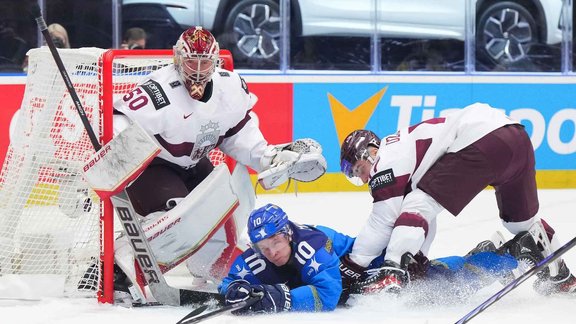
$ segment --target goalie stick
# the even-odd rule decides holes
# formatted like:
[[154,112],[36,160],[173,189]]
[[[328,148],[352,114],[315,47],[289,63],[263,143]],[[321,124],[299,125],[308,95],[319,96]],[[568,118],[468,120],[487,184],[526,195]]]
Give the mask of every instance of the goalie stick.
[[[186,305],[195,304],[204,304],[214,302],[221,306],[224,305],[224,296],[218,293],[212,292],[199,291],[180,289],[180,302],[182,306]],[[166,306],[158,302],[149,302],[145,303],[133,303],[132,307],[164,306]]]
[[[142,229],[141,225],[137,219],[132,207],[127,198],[117,196],[112,198],[115,201],[114,206],[119,216],[120,221],[125,231],[130,237],[130,243],[136,258],[144,274],[148,286],[153,296],[159,303],[174,306],[178,306],[198,302],[204,302],[211,299],[215,299],[218,294],[214,293],[205,293],[180,289],[169,286],[165,280]],[[89,121],[71,80],[67,72],[60,56],[48,31],[47,25],[42,15],[39,5],[34,1],[30,8],[30,13],[35,20],[48,46],[64,82],[94,149],[97,153],[102,147]],[[121,193],[125,197],[127,197],[124,189]]]
[[466,323],[508,293],[514,289],[530,277],[547,266],[576,245],[576,237],[567,243],[542,260],[532,268],[517,278],[506,286],[463,317],[455,323],[460,324]]

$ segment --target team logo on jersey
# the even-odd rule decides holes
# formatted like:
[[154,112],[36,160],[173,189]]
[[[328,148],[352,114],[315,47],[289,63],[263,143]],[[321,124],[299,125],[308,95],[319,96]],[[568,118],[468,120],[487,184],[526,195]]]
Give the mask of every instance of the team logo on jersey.
[[182,85],[183,84],[179,81],[177,80],[172,82],[171,82],[168,84],[172,87],[170,88],[175,88]]
[[206,125],[201,126],[200,133],[197,135],[194,147],[191,153],[191,158],[194,164],[195,163],[202,158],[208,155],[209,151],[216,147],[219,137],[220,133],[220,129],[219,124],[215,122],[209,121]]
[[147,80],[142,86],[142,87],[152,100],[154,107],[158,110],[164,107],[169,105],[170,103],[167,96],[158,82],[151,80]]
[[371,191],[374,191],[392,185],[397,182],[396,181],[392,169],[387,169],[376,174],[371,178],[368,184]]
[[325,248],[328,253],[332,253],[333,245],[333,243],[331,239],[329,239],[326,241]]
[[230,75],[228,72],[224,71],[220,71],[218,72],[220,76],[225,77],[229,77]]

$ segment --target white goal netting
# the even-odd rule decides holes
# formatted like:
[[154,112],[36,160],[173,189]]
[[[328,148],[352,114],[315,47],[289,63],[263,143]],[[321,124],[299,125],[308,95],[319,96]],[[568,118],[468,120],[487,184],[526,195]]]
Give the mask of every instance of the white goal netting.
[[[100,279],[101,204],[97,196],[87,185],[80,172],[82,164],[94,150],[48,48],[30,50],[28,75],[22,106],[13,121],[10,146],[0,176],[0,297],[29,298],[45,295],[54,296],[96,296]],[[103,111],[100,101],[102,70],[99,58],[104,50],[93,48],[59,50],[63,61],[88,118],[97,136],[103,136],[105,115],[112,113]],[[113,97],[117,98],[129,92],[143,76],[169,63],[170,59],[138,58],[116,59],[113,64]]]

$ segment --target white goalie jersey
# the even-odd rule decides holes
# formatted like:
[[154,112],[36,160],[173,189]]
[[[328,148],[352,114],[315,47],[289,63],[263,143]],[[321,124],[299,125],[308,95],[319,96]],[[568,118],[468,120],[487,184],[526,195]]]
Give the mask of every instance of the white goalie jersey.
[[172,64],[150,74],[147,79],[115,103],[114,108],[132,120],[137,121],[156,141],[162,149],[159,157],[185,168],[192,167],[211,150],[218,146],[223,152],[243,164],[251,167],[256,170],[260,170],[260,160],[267,144],[255,121],[249,114],[257,99],[255,95],[249,92],[245,82],[237,73],[217,68],[212,76],[211,85],[207,86],[205,97],[208,98],[205,102],[192,99]]

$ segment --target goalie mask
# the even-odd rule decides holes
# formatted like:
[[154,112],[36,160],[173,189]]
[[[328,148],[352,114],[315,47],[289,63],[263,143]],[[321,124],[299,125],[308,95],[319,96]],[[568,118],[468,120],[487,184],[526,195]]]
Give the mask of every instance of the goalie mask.
[[340,162],[341,170],[345,175],[349,181],[358,186],[363,184],[362,180],[354,173],[354,167],[357,161],[364,160],[374,163],[374,159],[370,156],[369,147],[379,148],[380,144],[380,139],[374,132],[367,130],[358,130],[354,131],[346,137],[341,147],[341,151]]
[[198,27],[192,27],[183,32],[174,46],[174,59],[175,67],[191,97],[197,100],[201,99],[204,93],[207,83],[210,81],[219,61],[219,46],[215,38],[209,31],[197,26]]

